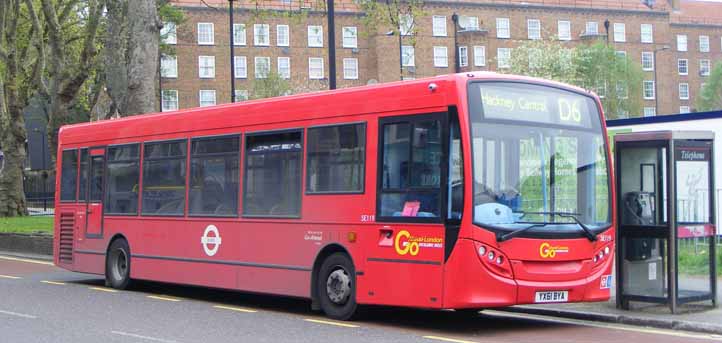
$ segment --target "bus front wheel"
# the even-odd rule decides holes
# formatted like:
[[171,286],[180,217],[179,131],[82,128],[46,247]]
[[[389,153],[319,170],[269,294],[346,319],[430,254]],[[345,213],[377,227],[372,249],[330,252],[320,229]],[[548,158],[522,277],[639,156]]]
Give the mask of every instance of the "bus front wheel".
[[130,251],[127,241],[123,239],[116,239],[111,245],[108,251],[106,262],[106,285],[116,289],[126,289],[130,283]]
[[349,320],[353,318],[357,312],[356,293],[356,286],[355,269],[351,260],[345,253],[334,253],[324,260],[318,275],[317,286],[321,308],[328,317],[339,320]]

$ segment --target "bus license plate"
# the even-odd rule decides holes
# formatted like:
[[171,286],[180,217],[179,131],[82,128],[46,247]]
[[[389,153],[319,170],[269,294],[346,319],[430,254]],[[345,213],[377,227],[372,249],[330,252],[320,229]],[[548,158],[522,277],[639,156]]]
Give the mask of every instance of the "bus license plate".
[[546,303],[567,302],[568,300],[568,291],[542,291],[540,292],[536,292],[535,303]]

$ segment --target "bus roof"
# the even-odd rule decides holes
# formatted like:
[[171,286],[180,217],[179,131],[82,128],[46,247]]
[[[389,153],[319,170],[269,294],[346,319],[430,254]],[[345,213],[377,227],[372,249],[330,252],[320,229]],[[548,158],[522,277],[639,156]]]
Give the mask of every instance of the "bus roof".
[[[88,123],[84,123],[62,126],[59,135],[59,144],[63,145],[96,142],[100,145],[116,139],[153,136],[173,132],[188,132],[299,121],[404,110],[409,111],[440,108],[455,104],[458,100],[457,92],[464,89],[465,82],[472,79],[490,79],[539,83],[586,93],[585,90],[557,82],[527,77],[489,72],[470,72],[444,75],[414,80],[402,81],[263,99],[198,108],[193,108],[170,112],[156,113]],[[438,86],[433,92],[429,88],[429,83],[434,83]]]

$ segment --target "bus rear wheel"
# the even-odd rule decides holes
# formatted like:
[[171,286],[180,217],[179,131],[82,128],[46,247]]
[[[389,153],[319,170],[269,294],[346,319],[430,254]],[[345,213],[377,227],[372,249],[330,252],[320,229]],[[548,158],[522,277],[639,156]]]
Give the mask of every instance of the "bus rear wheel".
[[358,306],[356,302],[356,286],[355,269],[351,260],[345,253],[334,253],[324,260],[318,274],[317,287],[321,308],[328,317],[339,320],[350,320],[356,315]]
[[110,246],[106,259],[106,285],[116,289],[126,289],[130,283],[130,251],[127,241],[123,239],[117,239]]

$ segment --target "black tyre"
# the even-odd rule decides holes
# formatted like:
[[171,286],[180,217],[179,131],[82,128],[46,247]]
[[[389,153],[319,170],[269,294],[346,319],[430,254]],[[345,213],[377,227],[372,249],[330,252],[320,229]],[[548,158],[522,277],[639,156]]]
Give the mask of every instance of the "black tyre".
[[317,287],[321,308],[329,318],[340,320],[350,320],[354,318],[357,313],[355,269],[351,260],[345,253],[334,253],[324,260],[318,274]]
[[116,289],[126,289],[130,284],[130,268],[131,264],[129,246],[126,240],[122,239],[118,239],[111,244],[106,257],[106,285]]

